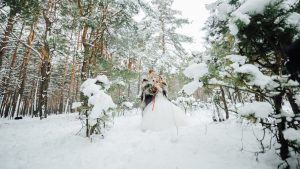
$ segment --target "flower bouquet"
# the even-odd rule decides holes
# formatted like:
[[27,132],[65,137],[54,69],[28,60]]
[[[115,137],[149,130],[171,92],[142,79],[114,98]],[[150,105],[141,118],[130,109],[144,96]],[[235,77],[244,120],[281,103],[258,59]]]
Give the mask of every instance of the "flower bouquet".
[[145,87],[145,92],[146,90],[148,94],[149,93],[151,95],[155,96],[157,94],[158,90],[158,88],[153,84],[147,84]]

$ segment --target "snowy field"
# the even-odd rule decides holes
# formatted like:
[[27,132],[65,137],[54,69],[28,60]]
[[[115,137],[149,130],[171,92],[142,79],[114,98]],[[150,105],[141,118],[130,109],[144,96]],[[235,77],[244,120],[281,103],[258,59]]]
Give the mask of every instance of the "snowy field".
[[29,118],[17,121],[1,119],[0,124],[0,169],[7,169],[115,169],[254,169],[272,169],[277,167],[278,159],[274,152],[270,152],[263,155],[259,155],[257,162],[255,154],[250,152],[259,150],[256,139],[253,134],[253,131],[259,133],[259,128],[247,125],[243,125],[233,118],[221,123],[212,123],[209,110],[201,110],[191,113],[188,127],[180,128],[177,135],[176,129],[157,132],[150,131],[142,132],[140,129],[141,116],[135,112],[128,113],[124,116],[116,118],[113,126],[105,135],[104,139],[97,138],[90,140],[81,136],[75,135],[81,127],[77,114],[62,115],[56,116],[54,115],[42,120]]

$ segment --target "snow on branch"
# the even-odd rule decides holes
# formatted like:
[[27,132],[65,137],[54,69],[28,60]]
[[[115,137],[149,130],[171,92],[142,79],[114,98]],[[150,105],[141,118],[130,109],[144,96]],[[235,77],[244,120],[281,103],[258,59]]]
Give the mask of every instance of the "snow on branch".
[[283,131],[283,133],[284,137],[288,140],[293,141],[298,141],[299,143],[300,139],[300,131],[293,128],[289,128]]
[[279,85],[275,83],[270,76],[264,75],[255,65],[251,64],[246,64],[242,66],[235,69],[235,72],[238,73],[247,74],[249,75],[248,78],[247,84],[249,85],[253,85],[258,86],[262,89],[264,89],[268,87],[270,87],[274,88],[278,86]]
[[133,107],[133,103],[131,102],[126,102],[128,101],[124,102],[123,101],[122,106],[124,106],[129,109],[132,109]]
[[251,20],[251,16],[258,14],[259,14],[263,15],[268,5],[269,5],[275,2],[271,0],[247,0],[243,2],[240,7],[239,7],[231,13],[231,17],[229,19],[228,23],[228,27],[230,31],[231,34],[235,36],[239,31],[239,29],[237,25],[236,24],[237,21],[240,21],[246,25],[250,24]]
[[74,109],[78,108],[82,106],[82,102],[73,102],[72,105],[72,107],[70,108]]
[[252,102],[254,103],[250,103],[239,108],[238,107],[238,111],[237,111],[240,115],[245,116],[253,115],[254,117],[261,118],[268,118],[274,111],[271,104],[267,102]]
[[193,94],[198,88],[203,86],[203,83],[198,81],[200,78],[208,74],[208,66],[204,63],[198,63],[200,64],[193,63],[193,64],[186,68],[183,73],[186,77],[194,79],[193,80],[193,81],[183,86],[182,91],[189,95]]
[[234,55],[228,55],[224,58],[228,59],[234,63],[237,63],[242,65],[246,63],[247,59],[247,57],[246,56],[236,55],[232,54]]
[[286,26],[295,27],[299,32],[300,30],[300,14],[295,12],[293,12],[286,18],[285,23],[288,25]]
[[192,95],[198,88],[203,86],[203,83],[196,80],[193,81],[183,86],[182,91],[183,91],[188,95]]
[[195,80],[197,79],[197,80],[202,77],[206,75],[207,73],[208,75],[208,66],[204,63],[200,63],[198,64],[194,63],[192,64],[185,69],[184,72],[183,72],[186,77],[191,78]]

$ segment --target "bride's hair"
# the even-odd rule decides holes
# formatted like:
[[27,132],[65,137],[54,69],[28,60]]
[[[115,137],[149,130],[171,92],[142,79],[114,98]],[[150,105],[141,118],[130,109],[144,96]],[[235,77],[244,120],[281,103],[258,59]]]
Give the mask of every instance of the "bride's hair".
[[153,69],[149,69],[148,74],[150,74],[156,71]]
[[155,70],[154,69],[150,69],[148,72],[148,77],[149,79],[153,79],[153,82],[155,80],[157,76]]

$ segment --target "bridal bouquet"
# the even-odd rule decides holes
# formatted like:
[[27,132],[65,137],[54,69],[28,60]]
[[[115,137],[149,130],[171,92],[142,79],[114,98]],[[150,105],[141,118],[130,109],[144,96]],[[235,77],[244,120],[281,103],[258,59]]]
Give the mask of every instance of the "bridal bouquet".
[[153,84],[150,84],[150,83],[146,85],[145,88],[145,92],[146,90],[148,94],[149,93],[151,95],[155,96],[157,93],[158,92],[158,88]]

